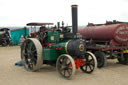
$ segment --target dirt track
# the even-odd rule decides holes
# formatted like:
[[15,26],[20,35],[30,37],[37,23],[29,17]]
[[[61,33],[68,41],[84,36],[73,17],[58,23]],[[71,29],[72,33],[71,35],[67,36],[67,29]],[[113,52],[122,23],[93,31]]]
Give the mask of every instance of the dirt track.
[[92,74],[88,74],[84,73],[79,70],[77,70],[75,75],[72,80],[66,80],[62,78],[62,77],[58,75],[55,68],[50,66],[42,66],[41,70],[37,72],[27,72],[23,67],[19,67],[14,65],[15,63],[16,62],[20,60],[20,50],[19,46],[16,46],[12,47],[0,47],[0,85],[128,85],[128,65],[124,65],[116,64],[117,60],[110,60],[107,62],[107,66],[101,69],[96,69]]

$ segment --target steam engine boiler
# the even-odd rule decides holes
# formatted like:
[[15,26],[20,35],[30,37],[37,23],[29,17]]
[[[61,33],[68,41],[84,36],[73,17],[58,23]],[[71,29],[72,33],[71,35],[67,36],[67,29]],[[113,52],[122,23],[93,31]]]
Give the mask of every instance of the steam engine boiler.
[[87,46],[86,45],[87,50],[91,50],[91,51],[96,54],[95,55],[97,59],[98,63],[98,67],[100,68],[107,64],[106,60],[107,58],[110,59],[114,59],[116,56],[117,58],[119,62],[119,63],[124,64],[128,64],[128,55],[127,57],[128,53],[128,24],[124,23],[115,23],[113,24],[109,24],[95,25],[79,27],[78,32],[82,35],[85,40],[86,40]]
[[72,16],[73,32],[68,31],[68,27],[58,28],[54,28],[49,30],[43,31],[42,31],[37,39],[35,38],[30,38],[24,41],[23,46],[21,50],[21,58],[23,63],[26,70],[31,71],[36,71],[44,64],[46,64],[56,66],[56,68],[60,75],[67,79],[71,79],[75,72],[75,70],[80,68],[83,72],[87,73],[91,73],[97,66],[97,62],[95,56],[90,52],[85,50],[86,48],[84,47],[86,47],[83,39],[81,39],[81,35],[77,33],[77,5],[72,5]]

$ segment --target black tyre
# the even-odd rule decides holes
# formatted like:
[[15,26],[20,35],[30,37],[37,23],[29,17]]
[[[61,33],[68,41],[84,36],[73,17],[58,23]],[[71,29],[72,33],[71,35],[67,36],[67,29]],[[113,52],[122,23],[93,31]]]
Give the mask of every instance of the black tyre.
[[120,64],[128,64],[128,53],[124,53],[123,56],[119,55],[118,55],[117,59]]
[[95,55],[97,59],[97,67],[100,68],[104,67],[107,63],[107,59],[104,53],[100,51],[96,51],[95,54]]

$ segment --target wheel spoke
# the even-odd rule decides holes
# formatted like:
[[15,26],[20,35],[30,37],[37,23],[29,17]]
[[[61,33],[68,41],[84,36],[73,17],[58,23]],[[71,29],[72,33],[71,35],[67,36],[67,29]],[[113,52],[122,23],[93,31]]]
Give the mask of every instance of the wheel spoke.
[[87,71],[87,65],[85,65],[85,71]]
[[37,51],[35,50],[31,50],[32,53],[35,53]]
[[69,67],[67,71],[70,76],[72,72],[72,71],[71,67],[70,69]]
[[63,63],[62,61],[59,61],[59,62],[60,67]]
[[90,63],[90,66],[91,64],[94,68],[95,64],[96,63]]
[[88,65],[91,71],[92,71],[92,69],[90,65]]
[[92,62],[93,60],[94,59],[90,59],[89,62]]
[[70,76],[71,74],[69,70],[67,70],[68,75]]
[[64,76],[66,76],[65,73],[66,75],[66,70],[64,68]]
[[28,44],[25,45],[27,50],[29,48],[29,44]]
[[37,59],[33,58],[32,59],[33,64],[36,64]]
[[22,55],[26,56],[29,54],[25,53]]
[[31,44],[30,42],[29,48],[31,51],[33,47],[34,47],[32,42]]
[[24,56],[28,56],[27,52],[26,54],[24,49],[23,52],[22,52]]
[[92,59],[90,60],[89,61],[89,65],[90,65],[94,66],[95,64],[93,59]]
[[65,58],[64,61],[64,65],[67,65],[67,60],[69,59]]
[[93,71],[95,66],[94,65],[90,65],[92,69]]
[[71,66],[71,62],[70,62],[68,63],[67,64],[68,68],[70,64]]
[[25,50],[28,54],[30,51],[26,46]]

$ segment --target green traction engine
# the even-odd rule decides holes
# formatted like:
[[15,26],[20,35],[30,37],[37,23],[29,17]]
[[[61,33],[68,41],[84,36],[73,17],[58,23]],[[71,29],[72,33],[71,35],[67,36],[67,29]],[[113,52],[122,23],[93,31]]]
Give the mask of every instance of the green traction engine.
[[60,75],[67,79],[71,79],[75,72],[75,70],[80,68],[83,72],[88,73],[90,73],[94,71],[94,70],[97,66],[97,64],[95,56],[90,52],[86,52],[85,47],[86,47],[84,43],[86,42],[83,40],[81,35],[77,33],[77,5],[72,5],[72,32],[70,32],[69,27],[61,27],[61,29],[58,25],[58,28],[51,29],[47,30],[41,32],[38,38],[29,38],[24,41],[23,46],[21,50],[21,58],[23,63],[26,70],[31,71],[36,71],[40,69],[43,64],[45,64],[55,66]]

